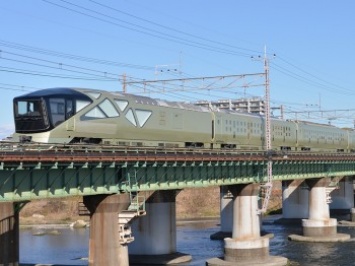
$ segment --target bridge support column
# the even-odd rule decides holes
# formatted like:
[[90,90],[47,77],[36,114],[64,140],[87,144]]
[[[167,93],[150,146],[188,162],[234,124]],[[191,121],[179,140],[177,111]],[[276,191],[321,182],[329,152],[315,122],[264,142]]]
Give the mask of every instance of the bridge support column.
[[332,201],[329,205],[331,214],[332,213],[339,214],[347,214],[351,213],[351,210],[354,206],[354,197],[353,178],[348,176],[343,178],[339,181],[338,188],[332,191],[331,196]]
[[283,181],[282,184],[283,195],[282,214],[284,219],[300,219],[309,217],[308,210],[308,204],[309,192],[308,187],[303,187],[303,180],[294,180],[292,181]]
[[330,218],[329,207],[327,199],[328,196],[327,189],[331,181],[330,178],[322,178],[320,179],[312,179],[306,180],[306,182],[310,188],[309,199],[309,219],[302,219],[303,232],[303,236],[291,235],[290,234],[289,239],[298,241],[319,242],[333,242],[344,241],[350,239],[350,235],[337,233],[337,220],[333,218]]
[[119,239],[118,213],[128,208],[130,202],[128,194],[119,194],[115,195],[106,195],[84,196],[84,204],[90,212],[90,229],[89,252],[89,266],[100,266],[104,265],[111,266],[129,266],[128,251],[127,245],[121,245]]
[[14,208],[15,204],[11,202],[4,203],[0,203],[0,266],[19,266],[19,217],[18,212]]
[[221,230],[223,233],[227,233],[231,234],[232,233],[233,225],[233,196],[229,191],[227,186],[221,186],[220,189],[220,208]]
[[233,195],[233,225],[232,238],[224,238],[225,249],[224,247],[225,253],[224,260],[218,258],[214,258],[207,261],[207,265],[217,266],[222,265],[286,265],[288,261],[286,258],[273,256],[269,256],[269,236],[260,236],[260,217],[258,205],[258,195],[260,188],[260,184],[250,184],[246,185],[238,185],[230,186],[229,189]]
[[220,186],[220,225],[221,231],[214,233],[209,237],[213,240],[221,240],[225,238],[226,237],[231,237],[232,233],[233,225],[233,196],[229,191],[228,186]]
[[134,220],[131,227],[133,235],[135,239],[129,246],[130,261],[137,264],[173,264],[191,261],[191,256],[176,252],[176,196],[178,192],[173,190],[169,191],[155,191],[147,200],[145,204],[146,211],[146,215]]

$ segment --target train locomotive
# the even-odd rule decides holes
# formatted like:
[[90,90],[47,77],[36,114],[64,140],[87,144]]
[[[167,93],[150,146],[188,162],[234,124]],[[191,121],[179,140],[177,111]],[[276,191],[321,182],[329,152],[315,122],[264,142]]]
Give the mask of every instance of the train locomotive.
[[[86,143],[129,146],[148,146],[166,148],[184,148],[229,149],[248,151],[264,150],[265,144],[264,130],[265,120],[263,116],[229,110],[221,110],[179,102],[160,100],[126,93],[74,88],[55,88],[36,91],[13,99],[15,127],[16,131],[13,137],[14,141],[23,142],[56,143]],[[287,121],[271,118],[271,140],[273,150],[296,151],[355,152],[355,134],[353,130],[339,128],[329,125],[312,123],[303,121]]]

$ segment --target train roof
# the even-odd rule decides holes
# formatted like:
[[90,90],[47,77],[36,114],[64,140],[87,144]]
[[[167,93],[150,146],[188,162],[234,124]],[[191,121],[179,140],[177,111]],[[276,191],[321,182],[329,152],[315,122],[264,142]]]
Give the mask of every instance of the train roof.
[[296,123],[301,123],[306,125],[319,126],[334,128],[338,128],[336,126],[332,125],[319,123],[310,121],[300,120],[295,120]]
[[15,99],[28,98],[35,98],[52,96],[56,97],[61,96],[70,96],[68,97],[77,96],[82,96],[84,95],[76,90],[69,88],[54,88],[52,89],[45,89],[39,90],[32,92],[16,97],[15,98]]

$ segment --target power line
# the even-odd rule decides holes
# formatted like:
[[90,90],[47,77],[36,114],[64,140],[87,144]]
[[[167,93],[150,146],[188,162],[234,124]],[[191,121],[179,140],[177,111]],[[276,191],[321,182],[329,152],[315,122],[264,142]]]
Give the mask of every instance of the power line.
[[[96,77],[103,77],[101,76],[92,74],[80,71],[70,70],[66,69],[62,66],[55,67],[51,66],[49,66],[41,64],[34,63],[25,61],[12,59],[2,57],[1,60],[5,60],[19,63],[33,65],[31,66],[36,66],[48,68],[59,70],[72,72],[74,73],[83,74]],[[109,79],[109,77],[105,77],[108,79]],[[117,79],[119,78],[115,79],[113,80],[119,80]]]
[[[243,53],[214,46],[209,45],[175,36],[152,29],[147,28],[143,26],[137,25],[133,23],[127,22],[91,9],[75,4],[69,2],[64,0],[58,0],[68,4],[93,13],[105,17],[105,19],[80,11],[48,1],[49,0],[42,0],[42,1],[73,12],[107,23],[123,28],[133,31],[141,33],[149,36],[170,41],[176,43],[178,43],[189,46],[225,54],[236,55],[240,56],[249,57],[250,54]],[[127,24],[136,28],[129,27],[109,20],[107,18]]]
[[325,80],[309,72],[304,70],[301,68],[293,64],[285,59],[284,59],[281,57],[280,59],[284,62],[298,70],[324,83],[325,84],[329,84],[333,86],[334,87],[338,88],[342,90],[348,91],[352,91],[348,89],[338,85]]
[[74,60],[92,63],[111,66],[116,66],[132,68],[151,71],[154,70],[154,67],[145,66],[141,65],[130,64],[100,59],[81,56],[75,55],[59,52],[28,46],[11,42],[8,42],[0,39],[0,46],[4,46],[10,48],[32,52],[47,55],[59,57]]
[[192,34],[170,27],[154,22],[153,21],[142,18],[123,11],[108,5],[103,4],[93,0],[89,0],[90,2],[95,3],[95,4],[106,8],[133,18],[150,24],[165,29],[184,35],[198,39],[216,44],[244,51],[247,52],[257,53],[258,52],[250,49],[239,47],[225,43],[220,42]]
[[0,66],[0,72],[4,72],[18,74],[23,74],[36,76],[49,77],[59,78],[66,79],[86,80],[94,81],[113,81],[117,82],[118,81],[111,78],[93,78],[76,76],[66,75],[61,75],[54,73],[43,72],[37,71],[28,70],[24,69],[12,68],[8,67],[4,67]]
[[352,90],[342,87],[320,78],[300,68],[289,62],[284,59],[281,58],[282,61],[295,68],[299,71],[311,77],[317,81],[312,80],[308,78],[286,69],[276,64],[272,65],[277,67],[272,69],[274,69],[284,74],[294,78],[311,85],[319,87],[325,89],[329,91],[336,91],[340,93],[351,95],[353,95],[354,94]]
[[304,76],[302,76],[298,74],[284,68],[274,63],[269,67],[281,73],[293,78],[310,85],[321,88],[327,90],[331,92],[336,92],[342,94],[351,95],[355,94],[350,90],[346,90],[333,87],[327,85],[310,79]]
[[14,88],[4,87],[0,86],[0,90],[13,91],[20,91],[29,92],[34,90],[30,90],[22,88],[23,89],[19,88],[18,89]]
[[[302,73],[302,75],[296,73],[277,64],[273,64],[271,65],[276,67],[272,68],[279,72],[288,76],[299,80],[310,85],[323,88],[334,92],[352,95],[353,93],[349,90],[321,79],[314,75],[298,67],[286,60],[281,58],[281,62],[282,61],[289,66],[293,67]],[[159,27],[195,38],[206,41],[220,44],[222,43],[217,42],[178,30],[147,20],[141,18],[133,15],[123,11],[127,15]],[[91,12],[95,12],[107,18],[113,19],[117,20],[117,18],[98,12],[94,10],[90,9],[65,1],[61,0],[61,1],[71,5],[75,5],[79,8],[83,8]],[[115,8],[101,4],[95,1],[90,0],[90,2],[106,7],[117,12],[123,12]],[[43,0],[43,1],[57,6],[59,5],[52,2]],[[139,25],[131,24],[137,27],[143,27]],[[150,68],[145,70],[151,70],[155,68],[151,67],[148,67]],[[82,60],[88,62],[92,62],[90,58],[90,60]],[[304,74],[312,78],[312,79],[305,77]],[[144,29],[150,30],[150,29],[144,26]],[[93,16],[89,14],[82,14],[85,15]],[[81,12],[76,10],[72,12]],[[227,44],[228,47],[234,47]],[[235,47],[233,48],[240,49],[239,47]],[[248,49],[244,49],[245,51],[249,51]],[[173,38],[179,38],[174,36],[173,36]],[[335,86],[326,85],[331,84]],[[63,8],[69,8],[61,6]],[[112,24],[112,21],[108,22]],[[17,47],[16,49],[22,49]],[[95,17],[99,20],[100,18]],[[73,57],[69,59],[74,59]],[[94,61],[97,59],[93,59]],[[164,34],[164,32],[161,33]]]

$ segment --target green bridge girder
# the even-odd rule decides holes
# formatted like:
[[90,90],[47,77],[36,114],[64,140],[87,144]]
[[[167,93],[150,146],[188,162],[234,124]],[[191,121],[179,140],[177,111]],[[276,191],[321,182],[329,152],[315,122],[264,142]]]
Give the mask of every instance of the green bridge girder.
[[20,152],[6,151],[0,151],[0,201],[21,201],[62,197],[120,193],[140,191],[178,189],[253,183],[267,183],[266,169],[268,160],[273,160],[273,180],[289,180],[328,177],[338,177],[355,175],[355,156],[349,155],[339,156],[339,154],[328,155],[315,154],[311,156],[307,154],[281,154],[267,155],[263,152],[252,153],[205,151],[196,152],[176,151],[168,153],[160,150],[152,152],[142,149],[116,151],[94,150],[89,152],[60,150],[41,151],[25,150]]

